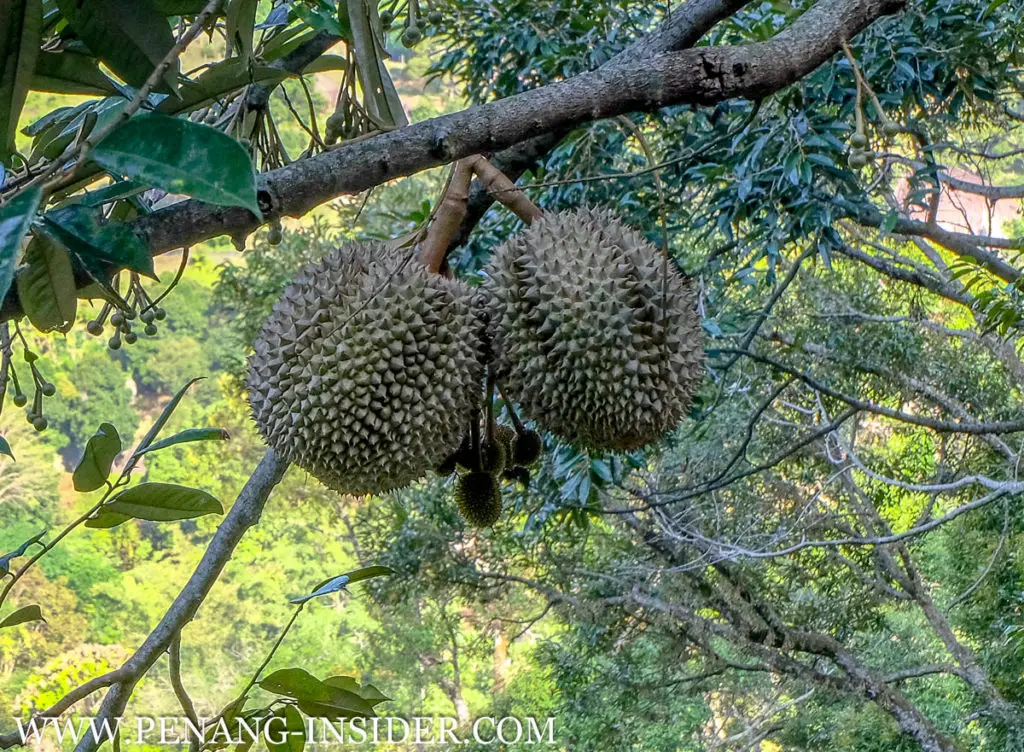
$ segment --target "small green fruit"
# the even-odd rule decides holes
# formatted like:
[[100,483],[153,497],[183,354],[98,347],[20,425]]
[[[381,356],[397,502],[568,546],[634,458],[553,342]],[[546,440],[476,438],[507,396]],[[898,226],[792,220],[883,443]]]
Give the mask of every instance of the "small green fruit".
[[50,397],[54,396],[56,392],[56,388],[54,384],[48,382],[43,384],[41,388],[42,394],[46,397]]
[[436,9],[431,11],[427,14],[427,18],[430,23],[436,25],[442,22],[444,17],[441,11]]
[[134,331],[130,331],[124,334],[124,342],[129,345],[133,345],[138,341],[138,336]]
[[283,239],[283,234],[280,225],[276,225],[271,227],[268,232],[267,239],[268,244],[275,246],[279,245]]
[[15,406],[20,408],[25,406],[27,403],[27,396],[23,393],[18,393],[13,396],[13,402]]
[[32,420],[32,424],[36,431],[39,432],[46,430],[48,423],[46,418],[42,416],[37,416]]
[[867,155],[861,150],[853,150],[849,156],[848,160],[848,164],[852,167],[857,169],[865,167],[869,162]]
[[144,327],[144,331],[147,336],[155,336],[158,332],[158,327],[154,324],[150,323]]
[[513,455],[513,464],[519,466],[526,467],[532,464],[538,460],[543,450],[543,440],[538,432],[531,430],[517,436],[514,444]]
[[155,311],[152,308],[144,310],[140,315],[141,322],[148,324],[153,323],[156,317]]
[[380,18],[383,28],[388,29],[392,25],[395,19],[395,16],[393,12],[389,10],[385,10],[380,13]]
[[859,131],[851,136],[850,143],[855,149],[862,149],[867,146],[868,142],[867,136]]
[[155,316],[157,321],[161,321],[165,320],[167,315],[165,310],[161,308],[155,308]]
[[111,324],[116,327],[120,327],[124,323],[125,319],[124,315],[120,312],[116,312],[111,315],[110,320]]
[[882,127],[883,134],[887,137],[892,138],[902,132],[900,125],[890,120],[887,120]]
[[423,36],[422,32],[417,25],[411,25],[404,30],[401,36],[401,42],[404,47],[411,48],[418,44],[422,40]]
[[103,327],[97,320],[93,320],[88,322],[87,327],[87,331],[90,335],[94,336],[98,336],[102,335],[103,331]]
[[110,338],[108,342],[108,347],[112,350],[119,350],[121,347],[121,341],[120,337],[115,335],[115,336]]
[[491,527],[499,519],[502,509],[500,490],[497,481],[492,474],[484,472],[471,472],[459,478],[456,490],[456,501],[461,514],[470,524],[476,527]]

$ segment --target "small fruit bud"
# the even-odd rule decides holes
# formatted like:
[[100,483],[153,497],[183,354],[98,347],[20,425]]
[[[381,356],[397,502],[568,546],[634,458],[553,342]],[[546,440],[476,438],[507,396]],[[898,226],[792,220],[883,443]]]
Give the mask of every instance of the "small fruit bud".
[[45,431],[48,425],[48,422],[46,418],[42,416],[36,416],[32,421],[32,425],[37,432]]
[[887,137],[891,138],[901,133],[902,129],[898,124],[890,120],[887,120],[882,127],[883,134]]
[[862,149],[866,147],[868,143],[868,139],[864,133],[858,132],[852,135],[849,144],[856,149]]
[[92,320],[87,323],[87,331],[90,335],[94,336],[98,336],[102,335],[103,331],[103,326],[98,322],[100,321]]
[[148,324],[153,323],[156,317],[154,309],[146,309],[140,314],[140,318],[143,323]]
[[157,321],[161,321],[165,320],[167,315],[165,310],[161,308],[155,308],[155,317]]
[[111,315],[110,320],[111,324],[116,327],[120,327],[124,323],[125,319],[124,315],[120,312],[116,312]]
[[150,323],[145,326],[144,331],[147,336],[155,336],[158,332],[158,327],[154,324]]
[[121,339],[117,334],[108,340],[108,347],[112,350],[119,350],[121,346]]
[[443,20],[443,15],[441,11],[434,9],[427,14],[427,18],[430,23],[435,25],[440,24]]
[[41,389],[44,396],[49,397],[54,396],[56,392],[56,388],[54,384],[48,382],[42,383]]
[[124,334],[124,342],[129,345],[133,345],[137,342],[138,336],[134,331],[130,331]]
[[417,25],[409,25],[403,32],[401,36],[401,42],[404,47],[411,48],[418,44],[422,40],[423,36],[422,32]]
[[13,397],[13,402],[16,407],[24,407],[27,403],[28,400],[26,394],[18,392]]
[[283,239],[283,233],[280,224],[272,226],[268,232],[267,239],[268,244],[275,246],[280,244]]
[[385,10],[380,13],[380,18],[383,28],[388,29],[392,25],[395,19],[394,13],[389,10]]

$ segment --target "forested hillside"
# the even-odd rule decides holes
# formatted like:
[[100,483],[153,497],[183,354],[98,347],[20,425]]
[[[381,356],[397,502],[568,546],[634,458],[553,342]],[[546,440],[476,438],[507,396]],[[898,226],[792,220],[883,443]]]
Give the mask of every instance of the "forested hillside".
[[[1022,274],[1024,243],[1024,4],[1021,0],[542,2],[145,2],[179,48],[142,64],[140,81],[67,2],[41,3],[40,56],[22,108],[8,107],[1,76],[0,243],[17,218],[20,268],[3,303],[0,438],[0,563],[0,748],[16,747],[15,722],[55,707],[69,718],[101,715],[233,717],[268,709],[291,722],[337,707],[266,680],[298,667],[356,698],[347,716],[453,717],[464,731],[481,717],[553,719],[558,750],[939,752],[1024,750],[1024,592]],[[409,256],[484,302],[483,328],[498,323],[496,262],[511,237],[586,206],[608,210],[601,231],[553,243],[597,258],[617,241],[654,255],[663,304],[677,279],[693,330],[695,392],[657,439],[603,446],[544,430],[539,462],[485,467],[496,423],[519,440],[549,417],[506,399],[500,337],[482,337],[483,430],[476,405],[464,446],[476,455],[386,494],[332,491],[252,420],[259,358],[268,358],[264,324],[291,280],[347,243]],[[594,373],[631,385],[649,364],[620,354],[611,333],[558,351],[576,370],[547,405],[570,401]],[[610,292],[623,263],[564,283],[583,321],[562,312],[523,328],[572,336],[615,318]],[[174,517],[109,505],[126,468],[132,483],[184,486],[202,506]],[[228,140],[182,164],[150,166],[184,123]],[[493,526],[465,512],[464,476],[487,471],[501,492]],[[616,417],[664,416],[683,403],[656,394]],[[120,153],[88,139],[143,124]],[[524,293],[509,306],[551,305],[553,282]],[[530,241],[521,241],[506,278],[527,279]],[[86,477],[110,443],[111,424],[122,441],[91,484]],[[417,405],[454,377],[441,373],[407,400]],[[301,426],[318,402],[303,393],[288,421]],[[375,573],[347,589],[327,581],[341,573]],[[351,418],[324,407],[323,434]],[[36,187],[40,196],[22,217],[9,215]],[[537,749],[523,741],[454,748]],[[217,164],[242,156],[244,180]],[[41,618],[2,621],[38,604]],[[536,357],[524,370],[556,368]],[[408,741],[379,749],[425,749]]]

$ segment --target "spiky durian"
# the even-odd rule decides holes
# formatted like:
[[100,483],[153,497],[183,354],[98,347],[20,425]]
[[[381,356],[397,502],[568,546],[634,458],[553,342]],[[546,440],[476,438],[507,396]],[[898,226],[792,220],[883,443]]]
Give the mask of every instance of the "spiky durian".
[[302,271],[281,297],[255,343],[250,363],[248,384],[253,415],[263,437],[276,450],[335,490],[355,494],[383,492],[403,486],[421,477],[456,450],[480,398],[482,370],[479,354],[479,319],[471,291],[462,284],[431,273],[416,260],[390,250],[380,242],[348,244]]
[[502,504],[499,486],[495,476],[489,472],[473,471],[462,476],[458,479],[456,487],[456,502],[462,516],[472,525],[478,527],[490,527],[499,519],[502,509]]
[[657,248],[605,210],[582,209],[543,216],[522,233],[502,243],[487,266],[486,288],[490,294],[490,323],[497,377],[503,394],[513,400],[541,428],[582,447],[599,450],[633,450],[658,439],[678,423],[688,406],[702,376],[703,341],[692,288]]
[[539,433],[535,431],[529,430],[517,435],[516,435],[513,446],[512,459],[513,464],[524,467],[528,466],[537,461],[543,449],[543,441]]

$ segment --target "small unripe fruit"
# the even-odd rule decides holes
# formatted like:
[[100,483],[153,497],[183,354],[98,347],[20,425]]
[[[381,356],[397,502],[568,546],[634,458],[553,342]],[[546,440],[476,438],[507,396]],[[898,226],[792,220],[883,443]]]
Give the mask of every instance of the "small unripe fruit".
[[158,332],[158,327],[154,324],[150,323],[145,326],[144,331],[147,336],[155,336]]
[[154,309],[145,309],[140,315],[141,321],[147,324],[151,324],[155,320],[156,316]]
[[427,14],[428,21],[432,24],[440,24],[443,20],[443,15],[441,11],[437,10],[432,10]]
[[54,396],[56,392],[56,388],[54,384],[47,382],[42,385],[41,390],[44,396],[49,397]]
[[491,527],[499,519],[502,509],[502,505],[499,486],[495,478],[492,474],[484,472],[472,472],[460,477],[456,489],[456,500],[460,513],[470,524],[476,527]]
[[23,393],[18,393],[13,396],[13,402],[16,407],[24,407],[27,403],[27,396]]
[[864,168],[868,163],[868,159],[865,153],[860,150],[855,150],[849,155],[848,162],[849,165],[854,168]]
[[136,316],[136,312],[132,309],[128,309],[123,312],[124,317],[126,321],[131,321],[135,320]]
[[121,340],[119,336],[114,336],[109,339],[108,343],[108,347],[112,350],[119,350],[121,346]]
[[98,336],[102,335],[103,331],[103,327],[97,320],[93,320],[88,322],[87,327],[87,331],[90,335],[94,336]]
[[110,320],[111,324],[116,327],[120,327],[124,323],[125,319],[124,315],[120,312],[116,312],[110,316]]
[[46,418],[42,416],[37,416],[32,420],[32,424],[36,431],[41,432],[45,430],[48,426],[48,422]]
[[853,135],[850,140],[850,145],[856,149],[862,149],[866,147],[868,143],[868,140],[865,134],[858,132]]
[[883,134],[888,137],[893,137],[899,134],[902,129],[897,123],[887,120],[882,127]]
[[137,342],[138,336],[135,332],[130,331],[124,334],[124,342],[129,345],[133,345]]
[[389,10],[385,10],[380,13],[380,18],[382,25],[385,29],[389,28],[393,23],[395,19],[394,13]]
[[267,239],[268,244],[275,246],[280,244],[283,239],[283,234],[280,225],[278,225],[270,228],[268,232]]
[[167,315],[165,310],[161,308],[155,308],[155,316],[157,321],[163,321]]
[[422,31],[420,30],[418,26],[408,26],[403,32],[401,36],[401,42],[403,46],[409,48],[413,47],[421,41],[423,37]]
[[531,465],[539,458],[543,449],[543,441],[539,433],[531,430],[517,436],[513,446],[513,455],[512,464],[524,467]]

